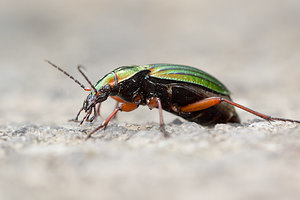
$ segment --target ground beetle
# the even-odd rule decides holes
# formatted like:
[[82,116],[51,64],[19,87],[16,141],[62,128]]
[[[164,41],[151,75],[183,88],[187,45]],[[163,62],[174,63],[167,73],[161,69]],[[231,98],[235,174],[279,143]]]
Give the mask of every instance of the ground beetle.
[[[229,90],[218,80],[204,71],[189,66],[173,64],[156,64],[123,66],[116,69],[106,75],[94,85],[91,83],[82,70],[82,66],[78,66],[78,70],[82,74],[92,88],[87,88],[77,80],[59,67],[47,60],[45,61],[71,78],[85,90],[91,92],[87,97],[74,120],[78,121],[79,114],[84,110],[86,114],[81,122],[81,124],[85,121],[92,121],[99,115],[101,102],[105,101],[109,96],[119,103],[111,114],[100,126],[90,133],[87,138],[102,128],[105,129],[110,120],[120,111],[128,112],[138,108],[139,105],[147,105],[150,109],[155,108],[159,108],[160,128],[164,135],[168,137],[168,133],[165,131],[162,110],[169,112],[190,121],[206,126],[214,125],[218,123],[239,123],[240,120],[233,106],[235,106],[269,121],[286,121],[300,123],[300,121],[288,119],[272,117],[258,112],[236,103],[231,100]],[[89,120],[89,117],[94,111],[94,115]]]

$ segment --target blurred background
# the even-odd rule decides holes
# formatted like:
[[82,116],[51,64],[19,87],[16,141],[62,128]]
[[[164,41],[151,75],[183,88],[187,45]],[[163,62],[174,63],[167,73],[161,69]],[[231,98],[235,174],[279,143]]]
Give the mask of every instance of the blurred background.
[[[248,113],[238,110],[244,125],[218,125],[213,128],[204,128],[194,123],[170,124],[167,129],[175,132],[168,141],[160,138],[157,110],[151,111],[146,108],[140,108],[130,113],[120,113],[118,120],[94,139],[87,141],[83,140],[84,132],[94,129],[91,125],[81,127],[67,121],[75,116],[87,94],[74,82],[43,60],[47,58],[87,85],[75,67],[79,64],[85,65],[87,75],[93,83],[112,70],[122,65],[158,63],[173,63],[190,65],[201,69],[215,76],[230,89],[234,100],[258,111],[276,116],[300,119],[300,0],[253,0],[249,1],[231,0],[224,1],[212,0],[125,0],[121,1],[107,0],[55,0],[33,1],[0,0],[0,189],[0,199],[121,199],[199,199],[199,195],[205,199],[298,199],[300,195],[299,157],[300,145],[299,126],[289,123],[264,123]],[[115,104],[112,100],[102,105],[102,117],[108,116]],[[175,116],[164,113],[167,122],[174,120]],[[146,123],[150,126],[139,126]]]
[[[58,122],[72,118],[80,107],[87,93],[62,74],[44,62],[45,57],[60,66],[86,84],[75,68],[79,64],[86,66],[88,76],[94,83],[107,73],[120,65],[159,63],[174,63],[190,65],[211,73],[220,80],[231,90],[233,99],[260,111],[292,118],[299,117],[300,38],[300,2],[291,0],[281,1],[263,0],[241,1],[235,0],[221,1],[215,0],[205,1],[193,0],[179,1],[153,0],[149,1],[131,0],[119,1],[95,0],[8,1],[0,0],[0,65],[1,69],[0,80],[0,123],[31,121],[43,123]],[[142,111],[134,111],[135,114],[121,114],[120,119],[125,115],[128,121],[135,121],[140,118]],[[110,112],[114,104],[103,107],[104,117]],[[156,112],[149,112],[149,121],[153,121],[152,117],[158,118]],[[242,118],[251,119],[250,115],[241,112]]]

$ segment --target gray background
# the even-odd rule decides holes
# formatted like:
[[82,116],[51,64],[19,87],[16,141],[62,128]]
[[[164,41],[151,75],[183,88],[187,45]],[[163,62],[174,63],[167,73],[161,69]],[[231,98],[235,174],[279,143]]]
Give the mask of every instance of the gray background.
[[[117,121],[112,122],[105,132],[99,132],[92,140],[84,141],[84,133],[93,130],[101,121],[81,126],[70,122],[80,107],[87,93],[66,77],[43,61],[45,57],[60,66],[86,84],[75,68],[79,64],[86,66],[88,76],[94,83],[108,72],[121,65],[155,63],[159,62],[185,64],[197,67],[212,74],[220,80],[231,90],[233,99],[237,102],[267,114],[289,118],[300,119],[300,80],[300,1],[239,1],[235,0],[221,1],[169,1],[163,0],[141,1],[136,0],[120,1],[55,1],[1,1],[0,2],[0,103],[0,199],[7,199],[147,199],[242,199],[296,199],[300,194],[300,128],[297,124],[276,122],[271,124],[238,109],[243,123],[239,125],[219,125],[209,129],[193,123],[174,124],[175,116],[165,113],[167,129],[173,136],[167,140],[163,139],[158,129],[158,110],[139,109],[130,113],[120,113]],[[115,103],[110,100],[102,106],[102,116],[108,116]]]

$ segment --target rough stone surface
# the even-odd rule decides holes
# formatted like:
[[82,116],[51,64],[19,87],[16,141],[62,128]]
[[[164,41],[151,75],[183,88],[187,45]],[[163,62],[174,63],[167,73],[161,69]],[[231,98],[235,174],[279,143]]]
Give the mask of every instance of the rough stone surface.
[[114,102],[110,100],[102,105],[102,117],[93,123],[85,123],[81,126],[73,122],[68,122],[77,112],[87,94],[66,77],[42,60],[46,58],[61,66],[85,84],[76,69],[76,64],[84,64],[91,81],[95,82],[108,72],[121,65],[163,62],[186,64],[201,68],[217,77],[232,91],[232,96],[235,101],[264,113],[280,117],[300,119],[300,36],[300,3],[296,1],[249,1],[245,3],[235,0],[223,1],[137,1],[37,1],[1,1],[0,12],[0,68],[0,200],[21,199],[129,199],[221,199],[226,200],[255,199],[300,199],[300,126],[292,123],[276,122],[269,123],[238,109],[242,124],[220,124],[209,128],[185,121],[165,112],[166,128],[171,134],[170,139],[163,138],[159,131],[157,110],[142,108],[129,113],[120,113],[117,120],[111,122],[105,131],[100,131],[89,140],[85,141],[86,134],[95,129],[112,110]]

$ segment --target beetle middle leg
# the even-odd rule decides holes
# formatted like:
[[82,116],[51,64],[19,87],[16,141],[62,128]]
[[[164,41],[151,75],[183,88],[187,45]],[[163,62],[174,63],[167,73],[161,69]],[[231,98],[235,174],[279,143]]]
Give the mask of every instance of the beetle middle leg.
[[160,98],[156,97],[154,97],[146,99],[146,102],[148,106],[150,109],[154,108],[158,108],[159,110],[160,127],[160,131],[163,133],[164,137],[169,137],[170,135],[165,129],[165,125],[162,112],[162,106]]
[[222,102],[225,102],[239,108],[244,110],[255,115],[268,121],[287,121],[291,122],[300,123],[300,121],[296,120],[281,118],[274,117],[260,113],[244,106],[227,99],[220,97],[210,97],[185,106],[184,106],[178,109],[183,112],[193,112],[203,110],[207,108],[211,107],[218,104]]

